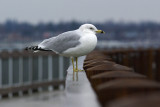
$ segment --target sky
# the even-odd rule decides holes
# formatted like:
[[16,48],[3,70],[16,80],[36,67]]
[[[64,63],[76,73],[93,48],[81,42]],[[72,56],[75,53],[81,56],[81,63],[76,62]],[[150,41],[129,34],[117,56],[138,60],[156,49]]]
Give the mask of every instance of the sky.
[[63,21],[64,22],[73,20],[85,22],[89,21],[96,22],[102,22],[110,20],[115,21],[133,22],[150,21],[160,22],[160,0],[0,0],[0,23],[4,23],[7,19],[16,20],[20,22],[24,22],[25,21],[36,24],[36,23],[43,22],[55,22],[55,23]]

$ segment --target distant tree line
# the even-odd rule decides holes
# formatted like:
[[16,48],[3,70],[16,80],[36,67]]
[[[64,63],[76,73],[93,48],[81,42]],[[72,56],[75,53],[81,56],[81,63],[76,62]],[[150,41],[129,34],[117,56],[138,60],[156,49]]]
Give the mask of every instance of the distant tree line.
[[[52,22],[44,23],[41,22],[35,25],[30,23],[25,22],[21,22],[21,23],[14,20],[8,20],[4,23],[1,23],[0,26],[0,36],[6,34],[18,33],[19,34],[22,36],[27,37],[33,37],[37,34],[41,34],[45,32],[51,32],[55,33],[59,32],[64,32],[69,30],[73,30],[79,28],[80,25],[84,23],[82,22],[75,21],[65,22],[56,23]],[[100,23],[95,23],[89,22],[95,25],[98,29],[101,29],[107,32],[108,33],[114,33],[114,35],[124,35],[124,32],[140,32],[138,33],[144,32],[148,32],[146,31],[153,32],[160,32],[160,23],[151,22],[133,23],[128,23],[120,22],[116,23],[112,21],[106,21],[108,22]],[[121,36],[119,36],[119,38],[120,40]],[[111,37],[114,38],[115,38],[115,37]],[[117,38],[118,40],[118,37],[116,37]]]
[[16,32],[20,33],[25,36],[27,35],[28,36],[34,34],[36,32],[42,33],[43,32],[49,32],[47,31],[54,32],[62,32],[74,29],[76,29],[83,23],[75,22],[76,21],[68,22],[64,22],[56,24],[52,22],[44,23],[41,22],[36,25],[34,25],[30,23],[25,22],[21,23],[18,22],[13,20],[7,20],[4,24],[0,24],[0,33],[18,33]]

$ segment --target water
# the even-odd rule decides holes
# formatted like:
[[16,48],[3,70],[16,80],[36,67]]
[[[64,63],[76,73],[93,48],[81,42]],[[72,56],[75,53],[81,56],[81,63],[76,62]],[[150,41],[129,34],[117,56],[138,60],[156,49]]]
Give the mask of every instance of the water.
[[[143,40],[143,41],[141,40],[137,41],[139,40],[134,41],[130,40],[131,41],[125,41],[109,40],[106,41],[105,39],[104,41],[102,40],[98,41],[97,48],[111,48],[109,49],[114,48],[128,48],[130,47],[135,48],[139,48],[139,47],[143,48],[147,48],[151,47],[156,48],[160,47],[160,43],[158,39],[157,40],[153,40],[147,39],[149,40]],[[0,50],[7,50],[11,51],[16,49],[17,50],[21,50],[28,46],[34,46],[41,42],[42,41],[34,41],[36,42],[24,43],[8,43],[4,42],[0,43]]]
[[97,45],[97,48],[102,49],[107,49],[122,48],[144,48],[142,49],[149,48],[159,48],[160,47],[160,43],[159,40],[152,40],[138,41],[120,41],[112,40],[110,41],[99,41]]

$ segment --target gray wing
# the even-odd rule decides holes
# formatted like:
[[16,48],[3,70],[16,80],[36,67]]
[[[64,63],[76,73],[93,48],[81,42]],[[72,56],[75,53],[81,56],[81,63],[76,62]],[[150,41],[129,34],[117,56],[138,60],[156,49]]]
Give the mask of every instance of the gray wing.
[[40,43],[38,46],[44,49],[47,49],[52,50],[58,53],[62,53],[68,49],[71,48],[75,47],[80,44],[79,38],[80,40],[80,35],[75,31],[68,31],[70,32],[66,32],[59,35],[58,36],[47,39]]

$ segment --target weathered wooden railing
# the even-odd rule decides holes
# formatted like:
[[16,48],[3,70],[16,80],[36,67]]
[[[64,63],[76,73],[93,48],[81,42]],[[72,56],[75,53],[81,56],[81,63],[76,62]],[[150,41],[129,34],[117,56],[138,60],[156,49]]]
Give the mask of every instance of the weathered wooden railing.
[[[154,80],[155,77],[155,80],[159,80],[160,76],[156,76],[154,77],[153,74],[159,74],[156,72],[160,72],[160,71],[153,71],[158,68],[159,68],[159,61],[154,62],[154,58],[158,58],[159,54],[159,50],[122,50],[116,51],[118,50],[114,51],[98,51],[93,52],[88,55],[87,56],[84,62],[84,68],[88,78],[92,86],[95,91],[102,106],[109,107],[154,107],[159,107],[160,97],[160,84]],[[125,66],[123,65],[128,65],[129,67]],[[137,69],[133,68],[137,66]]]
[[1,53],[0,51],[0,95],[1,97],[6,96],[12,97],[14,94],[14,93],[18,93],[19,95],[23,95],[23,93],[32,93],[32,91],[36,90],[40,91],[44,88],[42,87],[48,87],[48,89],[53,89],[61,84],[62,85],[64,85],[64,81],[66,73],[66,69],[68,68],[69,64],[69,60],[70,59],[59,56],[54,53],[50,52],[41,52],[35,53],[24,51],[16,51],[10,52],[6,51],[2,51]]
[[121,50],[108,51],[104,52],[104,53],[112,58],[116,63],[133,68],[135,72],[139,72],[138,73],[146,75],[148,78],[153,79],[157,81],[160,81],[160,49],[125,49],[127,50],[123,49],[119,49]]

